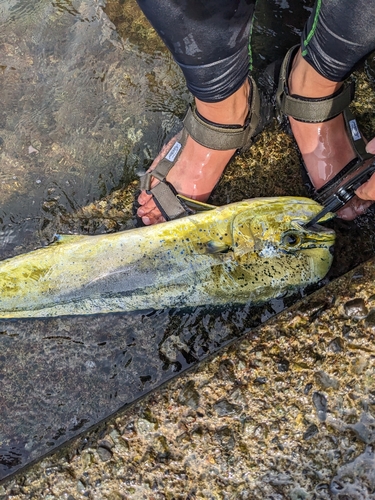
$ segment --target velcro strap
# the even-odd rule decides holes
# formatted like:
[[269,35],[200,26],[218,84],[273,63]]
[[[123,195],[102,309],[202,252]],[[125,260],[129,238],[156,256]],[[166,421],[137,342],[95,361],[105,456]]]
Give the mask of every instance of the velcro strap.
[[185,130],[183,130],[180,140],[175,142],[164,158],[161,159],[155,168],[151,171],[146,173],[140,177],[140,189],[148,191],[151,187],[152,178],[154,177],[160,181],[164,180],[171,169],[175,164],[183,149],[186,143],[187,138],[187,134]]
[[159,209],[166,220],[172,220],[188,215],[188,213],[182,204],[176,196],[176,194],[166,182],[160,182],[153,188],[150,191],[154,198],[155,203]]
[[198,143],[210,149],[219,150],[223,150],[240,149],[247,144],[252,135],[252,130],[250,126],[236,128],[223,126],[218,126],[213,123],[210,123],[201,119],[193,108],[189,107],[188,111],[184,119],[184,127],[193,139]]
[[290,96],[284,91],[281,97],[281,104],[280,109],[285,115],[290,116],[299,121],[310,123],[320,123],[331,119],[343,112],[350,104],[354,95],[355,85],[353,81],[348,85],[344,85],[334,96],[319,99],[311,98],[306,98],[299,96]]
[[147,172],[140,177],[140,190],[144,191],[148,191],[149,190],[151,186],[152,176],[152,172]]

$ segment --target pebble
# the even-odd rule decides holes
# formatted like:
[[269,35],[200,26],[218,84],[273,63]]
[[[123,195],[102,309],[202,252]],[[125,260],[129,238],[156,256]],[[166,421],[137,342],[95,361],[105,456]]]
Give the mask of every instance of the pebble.
[[219,416],[224,416],[229,415],[235,413],[241,408],[237,406],[230,403],[227,400],[223,400],[218,402],[214,405],[214,408],[216,412]]
[[157,426],[156,424],[149,421],[145,419],[141,418],[140,417],[137,421],[137,428],[139,433],[142,434],[147,434],[155,431]]
[[375,309],[371,309],[367,316],[366,315],[365,324],[368,329],[369,328],[375,328]]
[[334,389],[338,389],[340,384],[339,385],[339,381],[335,378],[330,376],[325,372],[322,370],[320,370],[315,373],[316,382],[317,381],[320,386],[324,389],[332,388]]
[[361,318],[365,317],[368,313],[368,310],[365,304],[365,301],[361,298],[356,298],[349,301],[344,304],[344,310],[346,315],[350,317],[357,318]]
[[337,337],[331,341],[328,345],[328,350],[335,353],[338,353],[343,351],[344,344],[342,339],[339,337]]
[[198,392],[195,388],[195,384],[194,381],[189,381],[183,388],[178,397],[179,404],[183,404],[195,410],[199,407],[200,396]]
[[97,449],[98,454],[100,458],[104,463],[112,458],[112,454],[111,451],[104,447],[99,446]]
[[317,411],[318,420],[322,422],[326,421],[327,413],[327,400],[326,396],[322,393],[317,391],[313,393],[312,398],[313,404]]
[[318,428],[315,424],[311,424],[306,430],[303,435],[303,439],[305,440],[309,440],[310,439],[319,433],[319,429]]

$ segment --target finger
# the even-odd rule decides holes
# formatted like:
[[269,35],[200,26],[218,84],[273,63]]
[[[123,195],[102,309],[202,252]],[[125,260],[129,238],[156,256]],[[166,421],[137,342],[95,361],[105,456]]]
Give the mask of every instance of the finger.
[[166,222],[165,221],[164,217],[160,215],[159,217],[153,218],[147,217],[142,217],[142,221],[146,226],[151,225],[158,224],[164,222]]
[[375,176],[372,176],[371,179],[359,187],[355,192],[357,196],[363,200],[370,200],[375,201]]
[[344,208],[338,211],[338,217],[344,220],[354,220],[357,216],[362,215],[366,212],[369,207],[373,202],[372,200],[368,201],[363,200],[355,196]]
[[366,147],[366,151],[371,154],[375,154],[375,138],[372,139],[372,140],[367,143]]

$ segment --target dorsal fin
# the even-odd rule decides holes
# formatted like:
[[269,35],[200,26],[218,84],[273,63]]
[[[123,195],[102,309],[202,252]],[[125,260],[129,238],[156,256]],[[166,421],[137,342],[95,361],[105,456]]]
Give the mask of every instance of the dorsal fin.
[[220,241],[216,241],[212,240],[207,243],[207,249],[208,253],[213,254],[219,253],[223,253],[227,252],[230,248],[228,245]]

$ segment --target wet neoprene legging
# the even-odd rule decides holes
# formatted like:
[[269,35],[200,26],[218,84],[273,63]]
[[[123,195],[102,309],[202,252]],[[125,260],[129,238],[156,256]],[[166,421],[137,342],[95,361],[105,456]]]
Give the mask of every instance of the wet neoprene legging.
[[[205,102],[215,102],[223,100],[241,87],[247,77],[249,69],[248,46],[254,10],[255,0],[137,0],[139,5],[170,51],[183,72],[189,89],[194,96]],[[301,40],[301,47],[304,58],[322,75],[332,81],[343,81],[350,73],[358,62],[375,49],[375,0],[316,0],[315,6],[304,28]]]

